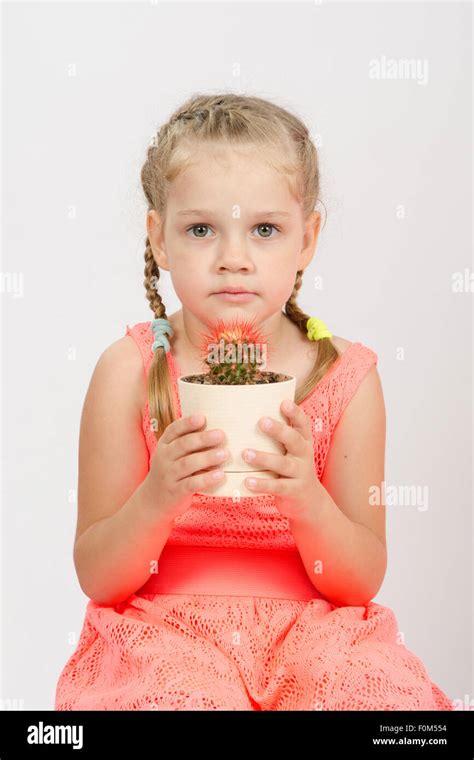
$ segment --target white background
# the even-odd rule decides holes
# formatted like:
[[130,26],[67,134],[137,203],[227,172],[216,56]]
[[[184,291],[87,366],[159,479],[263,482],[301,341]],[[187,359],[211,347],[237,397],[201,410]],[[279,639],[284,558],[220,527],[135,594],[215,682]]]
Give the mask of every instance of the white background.
[[[24,709],[53,709],[55,686],[61,670],[77,644],[87,601],[76,579],[72,556],[76,518],[77,460],[80,415],[89,380],[99,355],[134,323],[152,318],[142,285],[146,211],[139,178],[149,139],[174,108],[193,92],[235,91],[269,98],[301,115],[319,144],[326,223],[300,293],[301,307],[325,320],[335,335],[364,343],[377,352],[387,411],[386,485],[428,488],[428,508],[387,506],[388,571],[376,601],[394,609],[406,646],[421,658],[431,678],[453,699],[473,698],[472,659],[472,292],[452,292],[453,273],[472,271],[471,6],[467,3],[76,3],[3,3],[3,350],[3,591],[2,595],[3,699],[22,699]],[[428,80],[369,78],[369,61],[383,58],[427,60]],[[165,272],[161,291],[169,315],[180,307]]]

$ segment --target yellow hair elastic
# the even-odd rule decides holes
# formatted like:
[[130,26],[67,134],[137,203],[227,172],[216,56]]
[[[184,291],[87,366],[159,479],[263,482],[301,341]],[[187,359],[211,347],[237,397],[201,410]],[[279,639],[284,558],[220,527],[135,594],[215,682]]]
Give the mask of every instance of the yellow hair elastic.
[[307,329],[307,335],[309,339],[315,341],[325,337],[331,338],[332,334],[329,330],[327,326],[322,320],[315,317],[310,317],[307,321],[306,325]]

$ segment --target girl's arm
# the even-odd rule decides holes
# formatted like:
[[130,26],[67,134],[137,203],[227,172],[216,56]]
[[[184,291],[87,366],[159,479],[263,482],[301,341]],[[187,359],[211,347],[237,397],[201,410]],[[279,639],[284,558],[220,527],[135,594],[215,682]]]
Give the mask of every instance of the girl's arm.
[[330,601],[338,606],[366,604],[375,596],[381,585],[386,571],[387,558],[385,528],[385,507],[383,497],[386,421],[385,408],[380,378],[375,366],[367,374],[345,410],[334,431],[321,481],[320,498],[308,514],[302,516],[296,521],[290,520],[290,527],[307,572],[317,589]]
[[81,419],[79,449],[78,515],[74,552],[74,562],[81,588],[88,597],[99,603],[114,604],[125,599],[149,579],[152,561],[157,561],[172,529],[172,522],[156,511],[156,489],[154,497],[148,476],[148,453],[142,429],[142,409],[145,402],[145,386],[142,360],[132,339],[126,335],[105,350],[98,361],[86,395]]

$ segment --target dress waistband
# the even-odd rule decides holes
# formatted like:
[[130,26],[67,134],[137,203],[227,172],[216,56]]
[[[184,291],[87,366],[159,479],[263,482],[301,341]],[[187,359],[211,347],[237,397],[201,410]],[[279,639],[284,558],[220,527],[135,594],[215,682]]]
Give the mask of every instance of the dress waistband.
[[137,596],[148,594],[184,594],[250,596],[289,599],[305,601],[315,598],[325,598],[314,586],[307,573],[299,553],[294,550],[230,547],[217,547],[178,545],[165,545],[158,560],[158,572],[152,573],[146,583],[135,592]]

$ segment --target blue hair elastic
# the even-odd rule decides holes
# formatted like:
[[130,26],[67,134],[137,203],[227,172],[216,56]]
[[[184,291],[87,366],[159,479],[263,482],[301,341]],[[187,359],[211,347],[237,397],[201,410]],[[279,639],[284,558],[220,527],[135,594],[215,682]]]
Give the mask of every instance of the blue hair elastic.
[[152,320],[150,326],[154,336],[154,341],[151,349],[155,352],[159,346],[163,347],[167,353],[171,349],[166,334],[173,335],[173,329],[169,321],[163,318],[157,318]]

